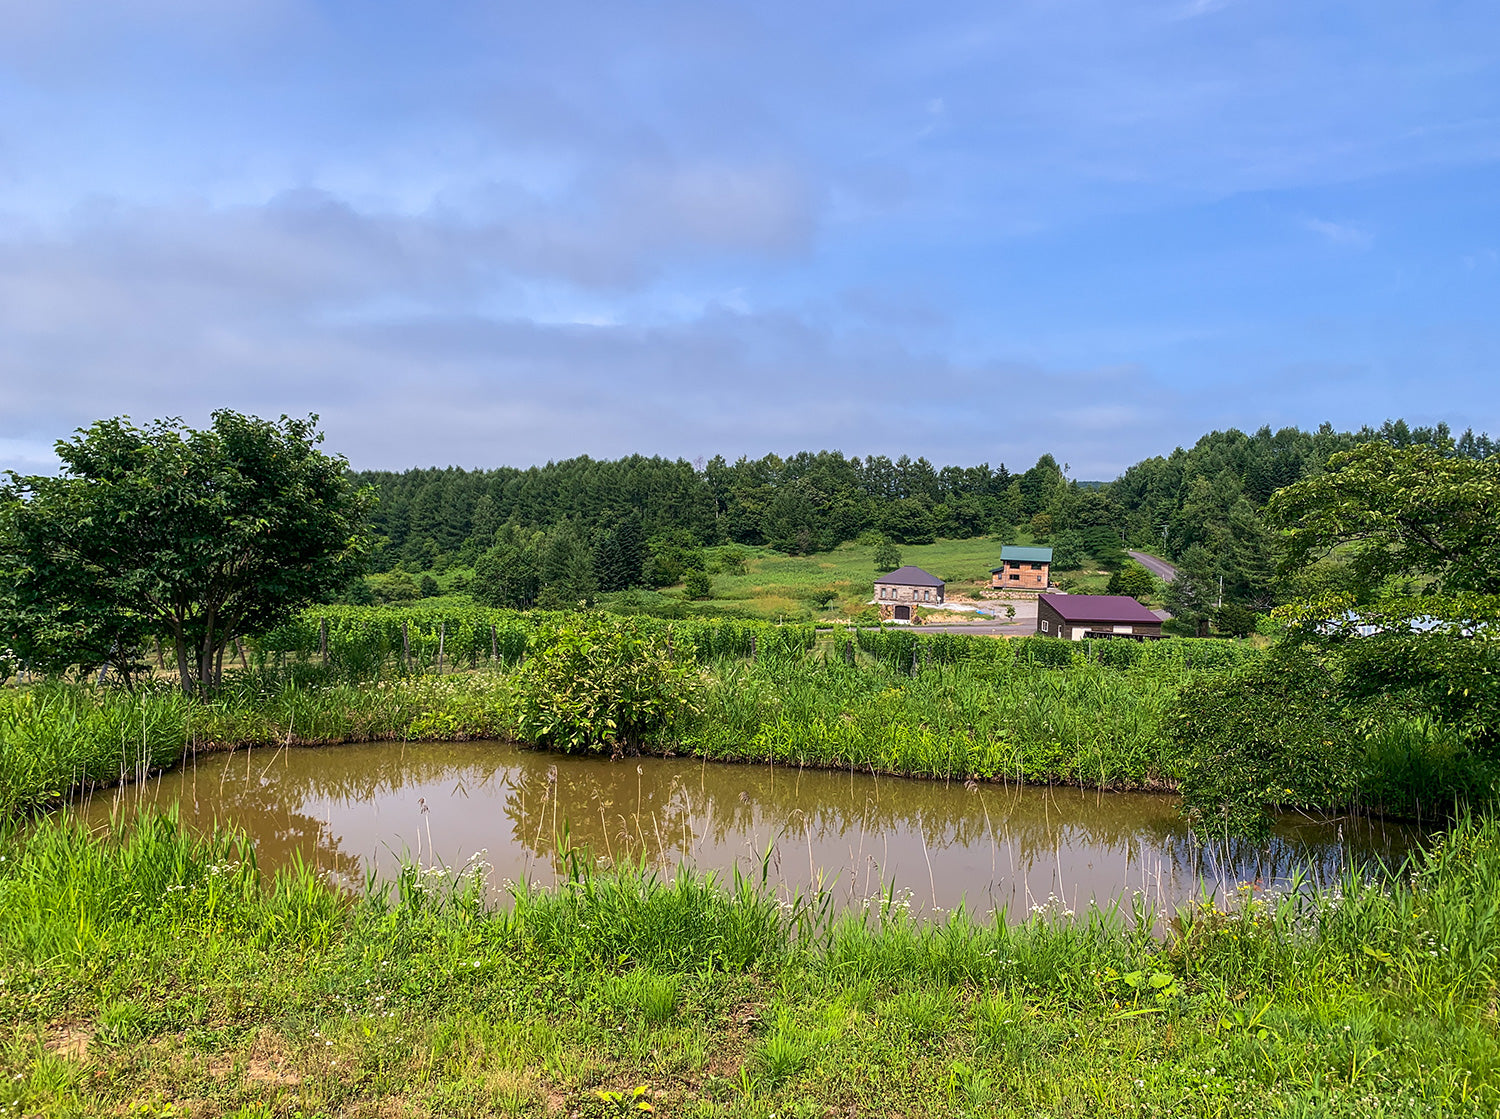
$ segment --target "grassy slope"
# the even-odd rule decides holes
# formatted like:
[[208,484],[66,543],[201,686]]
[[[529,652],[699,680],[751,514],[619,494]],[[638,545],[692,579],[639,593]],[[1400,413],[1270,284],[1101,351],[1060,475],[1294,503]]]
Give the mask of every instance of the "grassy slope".
[[[751,556],[744,575],[717,574],[713,580],[714,599],[737,607],[751,606],[764,617],[846,617],[871,600],[875,575],[874,547],[847,543],[831,551],[804,557],[787,556],[765,549],[743,549]],[[1000,545],[986,536],[967,540],[942,540],[930,545],[900,547],[902,563],[918,566],[949,582],[949,593],[975,589],[989,582],[989,569],[998,564]],[[815,610],[809,602],[813,591],[833,590],[838,598],[829,610]]]
[[1160,940],[1114,919],[1041,912],[1022,926],[912,925],[896,909],[885,922],[830,924],[812,907],[786,907],[749,889],[727,894],[697,880],[586,879],[555,893],[520,893],[509,910],[493,911],[446,890],[443,877],[409,873],[399,894],[350,902],[306,871],[262,885],[245,848],[187,840],[166,820],[102,839],[55,817],[0,861],[0,1097],[6,1115],[184,1117],[626,1115],[635,1086],[662,1116],[1493,1116],[1500,1107],[1500,1052],[1495,1005],[1500,945],[1500,835],[1494,823],[1459,828],[1412,886],[1368,887],[1352,880],[1327,895],[1245,900],[1234,914],[1189,909]]

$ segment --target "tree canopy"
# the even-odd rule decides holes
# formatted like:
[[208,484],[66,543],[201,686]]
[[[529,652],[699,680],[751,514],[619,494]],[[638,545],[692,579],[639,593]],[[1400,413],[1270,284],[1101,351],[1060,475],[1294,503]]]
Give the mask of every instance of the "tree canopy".
[[1267,514],[1287,529],[1284,540],[1289,566],[1299,568],[1342,549],[1357,590],[1369,594],[1393,577],[1417,577],[1433,580],[1435,590],[1447,593],[1500,594],[1500,456],[1476,460],[1432,444],[1395,445],[1376,441],[1331,456],[1326,473],[1296,483],[1274,494]]
[[57,476],[10,476],[0,493],[0,567],[5,575],[6,638],[28,663],[45,671],[112,664],[128,675],[131,658],[148,635],[166,635],[173,644],[184,690],[210,689],[220,680],[224,652],[233,638],[269,631],[309,603],[338,594],[362,569],[370,495],[352,482],[344,459],[318,451],[317,417],[268,421],[221,409],[207,430],[193,430],[175,418],[136,428],[127,418],[102,420],[55,445],[63,469]]

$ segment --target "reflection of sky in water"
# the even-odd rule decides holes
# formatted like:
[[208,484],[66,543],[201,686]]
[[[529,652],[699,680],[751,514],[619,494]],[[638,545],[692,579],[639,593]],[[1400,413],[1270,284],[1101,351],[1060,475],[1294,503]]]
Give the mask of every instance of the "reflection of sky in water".
[[803,891],[820,882],[843,903],[871,897],[892,884],[918,907],[1006,907],[1015,915],[1054,896],[1073,909],[1138,890],[1167,905],[1206,889],[1218,893],[1244,880],[1273,885],[1302,870],[1321,881],[1373,856],[1398,860],[1415,838],[1414,829],[1360,820],[1285,819],[1265,845],[1204,844],[1188,833],[1170,797],[1056,788],[950,784],[835,772],[651,758],[623,761],[539,753],[494,743],[361,745],[206,756],[143,787],[94,797],[84,811],[100,820],[118,803],[178,801],[183,822],[203,830],[227,822],[250,834],[264,869],[287,863],[293,852],[353,885],[372,870],[389,877],[403,859],[460,868],[481,851],[497,891],[505,880],[555,881],[560,844],[585,848],[602,866],[630,859],[670,872],[681,863],[728,878],[736,869],[759,881],[763,861],[776,888]]

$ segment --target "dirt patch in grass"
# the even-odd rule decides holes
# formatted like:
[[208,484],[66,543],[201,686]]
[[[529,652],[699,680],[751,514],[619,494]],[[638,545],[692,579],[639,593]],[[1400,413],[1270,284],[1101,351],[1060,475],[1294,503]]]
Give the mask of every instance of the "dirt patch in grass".
[[86,1059],[88,1048],[94,1033],[92,1027],[79,1023],[63,1023],[52,1027],[44,1044],[48,1052],[71,1061],[82,1061]]

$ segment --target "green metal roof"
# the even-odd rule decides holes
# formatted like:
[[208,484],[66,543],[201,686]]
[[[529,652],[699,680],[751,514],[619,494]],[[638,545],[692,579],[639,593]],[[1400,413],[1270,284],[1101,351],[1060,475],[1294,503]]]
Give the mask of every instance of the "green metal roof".
[[1049,547],[1021,546],[1002,546],[1001,553],[1002,561],[1038,562],[1051,563],[1053,555],[1053,549]]

